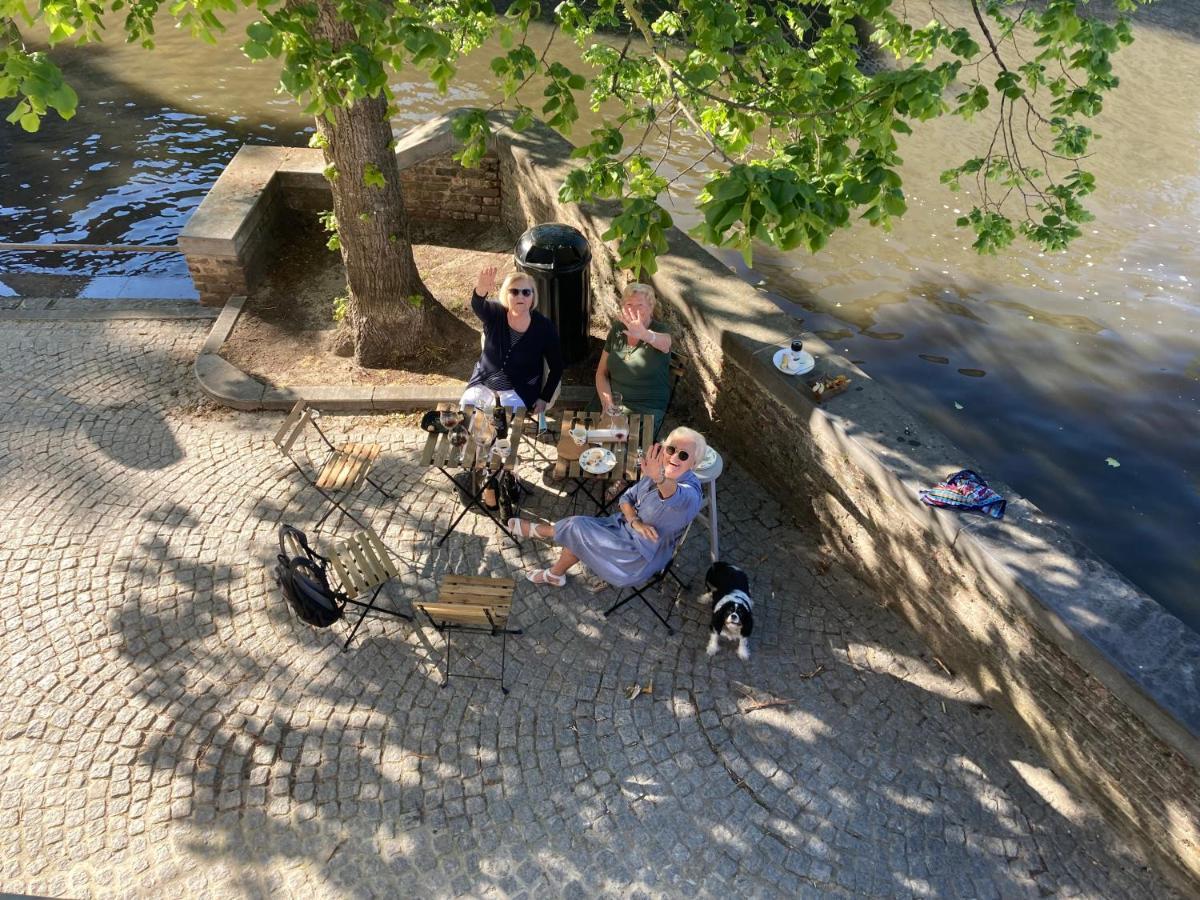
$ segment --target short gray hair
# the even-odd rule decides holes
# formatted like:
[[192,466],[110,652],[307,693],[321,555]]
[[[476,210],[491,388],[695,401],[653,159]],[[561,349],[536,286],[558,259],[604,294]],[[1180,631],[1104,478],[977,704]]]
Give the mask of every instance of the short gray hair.
[[673,429],[668,435],[664,443],[675,444],[677,439],[686,439],[693,445],[696,455],[694,465],[698,465],[705,455],[708,446],[705,437],[697,431],[688,427],[680,426]]

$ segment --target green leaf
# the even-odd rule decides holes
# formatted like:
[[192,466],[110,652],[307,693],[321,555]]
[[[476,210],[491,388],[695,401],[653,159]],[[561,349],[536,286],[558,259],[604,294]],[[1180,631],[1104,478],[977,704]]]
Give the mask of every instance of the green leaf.
[[383,172],[373,164],[369,163],[364,166],[362,181],[364,185],[371,188],[381,189],[385,187],[387,182]]

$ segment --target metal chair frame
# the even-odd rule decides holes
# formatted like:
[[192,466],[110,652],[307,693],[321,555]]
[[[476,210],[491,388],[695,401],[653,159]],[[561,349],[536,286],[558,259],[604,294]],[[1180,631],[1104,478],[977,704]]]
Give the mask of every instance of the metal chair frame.
[[[689,584],[681,579],[673,570],[680,551],[691,530],[691,522],[676,543],[670,559],[664,567],[641,585],[622,588],[618,590],[616,602],[604,612],[605,619],[609,617],[635,598],[640,600],[655,616],[667,630],[673,636],[674,630],[670,624],[670,618],[678,601],[679,593],[688,588]],[[679,589],[668,605],[665,617],[645,596],[645,592],[657,587],[670,576],[678,585]]]
[[[331,505],[312,528],[313,532],[319,532],[321,526],[336,507],[341,516],[349,518],[362,528],[368,528],[367,524],[356,516],[334,496],[334,491],[324,489],[318,484],[319,475],[332,456],[342,451],[331,442],[319,425],[320,411],[303,400],[298,400],[273,438],[274,443],[306,482],[318,492]],[[318,466],[306,445],[302,448],[309,465],[319,474],[314,478],[296,458],[293,451],[298,440],[309,425],[313,428],[328,451],[324,461]],[[357,490],[363,482],[368,483],[387,499],[393,499],[391,495],[369,475],[373,460],[363,464],[363,473],[350,484],[340,490],[347,495]]]
[[[426,604],[418,602],[414,605],[425,615],[432,627],[445,637],[446,645],[442,689],[447,686],[451,676],[484,680],[499,680],[502,693],[506,695],[510,692],[505,684],[507,645],[507,635],[522,635],[524,630],[507,627],[509,615],[505,614],[503,622],[497,620],[491,607],[485,604],[456,603],[439,597],[439,602]],[[501,636],[501,671],[499,677],[451,670],[452,644],[452,635],[454,631]],[[456,616],[466,616],[465,610],[473,606],[481,610],[488,623],[484,626],[451,621]],[[507,606],[511,613],[511,593],[514,586],[510,579],[483,579],[488,582],[506,582],[509,593],[506,602],[495,606]],[[447,583],[443,580],[443,593]],[[447,580],[459,577],[451,575]],[[435,613],[441,621],[435,618]]]

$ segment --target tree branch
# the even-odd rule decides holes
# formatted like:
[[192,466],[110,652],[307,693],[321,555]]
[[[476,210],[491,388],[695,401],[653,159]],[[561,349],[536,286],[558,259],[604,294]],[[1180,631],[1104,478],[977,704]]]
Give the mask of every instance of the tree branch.
[[623,0],[623,7],[631,22],[641,33],[651,54],[665,74],[672,93],[679,102],[682,111],[692,125],[706,140],[715,152],[729,165],[737,164],[719,145],[711,134],[700,124],[695,114],[674,88],[675,76],[672,66],[657,52],[652,33],[640,11],[631,0]]

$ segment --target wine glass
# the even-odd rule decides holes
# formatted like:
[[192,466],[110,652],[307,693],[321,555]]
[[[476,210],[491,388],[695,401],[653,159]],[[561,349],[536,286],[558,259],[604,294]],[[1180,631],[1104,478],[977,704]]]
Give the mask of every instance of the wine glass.
[[803,341],[799,338],[795,338],[790,343],[790,350],[792,365],[796,365],[800,362],[803,349]]
[[496,438],[496,429],[489,416],[481,410],[477,410],[474,415],[470,429],[471,436],[478,449],[477,458],[486,458],[487,450]]
[[615,391],[611,393],[609,402],[605,408],[605,412],[611,419],[621,414],[623,398],[621,394]]
[[606,409],[606,412],[609,418],[609,427],[617,432],[627,433],[629,426],[628,417],[624,414],[623,399],[621,394],[617,392],[612,392],[610,402]]

